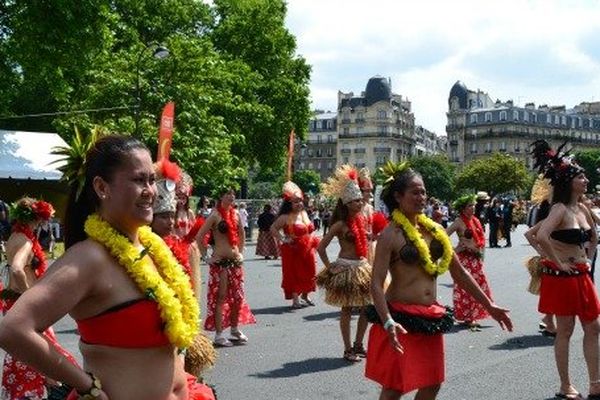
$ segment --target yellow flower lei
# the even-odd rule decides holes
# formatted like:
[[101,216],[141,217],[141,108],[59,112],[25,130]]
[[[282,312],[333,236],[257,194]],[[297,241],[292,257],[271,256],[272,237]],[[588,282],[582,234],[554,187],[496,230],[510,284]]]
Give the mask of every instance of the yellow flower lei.
[[432,236],[442,244],[443,252],[441,259],[437,264],[433,262],[430,256],[429,248],[426,243],[421,234],[402,212],[397,209],[392,212],[393,221],[402,228],[409,241],[413,243],[419,254],[422,261],[422,266],[429,275],[438,276],[443,274],[448,271],[453,255],[453,248],[449,238],[445,231],[438,226],[435,222],[427,217],[423,214],[419,214],[417,218],[418,223],[431,232]]
[[[165,333],[172,344],[181,349],[189,347],[198,333],[200,321],[200,310],[196,299],[193,293],[189,279],[169,249],[160,237],[152,232],[149,227],[141,227],[138,231],[139,239],[145,249],[140,252],[128,239],[113,228],[96,214],[88,216],[85,225],[85,231],[89,237],[105,246],[109,251],[127,271],[128,275],[132,278],[147,297],[152,298],[158,303],[161,318],[165,324]],[[147,252],[155,263],[156,269],[152,267],[149,259],[145,256]]]

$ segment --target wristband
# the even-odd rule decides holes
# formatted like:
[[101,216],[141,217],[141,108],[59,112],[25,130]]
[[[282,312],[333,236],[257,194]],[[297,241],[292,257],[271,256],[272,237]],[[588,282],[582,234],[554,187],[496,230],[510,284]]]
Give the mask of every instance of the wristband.
[[86,391],[85,393],[81,393],[77,391],[80,400],[92,400],[97,398],[100,396],[102,387],[100,380],[93,374],[89,372],[86,372],[92,380],[92,384],[91,388]]
[[395,325],[395,321],[391,318],[388,318],[383,325],[384,329],[387,331],[389,328],[390,327]]

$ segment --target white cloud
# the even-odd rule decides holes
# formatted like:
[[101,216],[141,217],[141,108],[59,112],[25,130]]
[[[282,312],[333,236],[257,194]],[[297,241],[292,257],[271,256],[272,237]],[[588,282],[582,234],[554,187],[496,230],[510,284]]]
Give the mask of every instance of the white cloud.
[[412,100],[417,123],[440,134],[445,134],[447,98],[450,89],[456,80],[461,80],[471,89],[481,88],[494,98],[512,99],[521,104],[531,101],[539,103],[574,105],[600,95],[600,46],[596,44],[600,31],[600,2],[584,1],[427,1],[411,2],[388,0],[289,0],[287,26],[297,39],[298,50],[313,67],[311,94],[314,108],[336,110],[338,90],[361,93],[370,77],[378,74],[391,77],[394,91]]

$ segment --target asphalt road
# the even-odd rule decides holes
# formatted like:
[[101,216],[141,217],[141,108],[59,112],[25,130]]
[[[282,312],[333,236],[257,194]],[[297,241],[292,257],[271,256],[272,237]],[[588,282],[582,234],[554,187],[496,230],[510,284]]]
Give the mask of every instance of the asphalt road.
[[[314,294],[317,306],[292,311],[280,290],[281,270],[280,260],[265,261],[254,256],[255,246],[249,245],[246,250],[246,289],[247,299],[257,319],[257,324],[241,327],[250,339],[248,345],[218,350],[219,356],[216,366],[205,375],[207,382],[215,385],[220,400],[250,400],[377,399],[379,391],[378,385],[364,377],[364,363],[350,364],[342,359],[343,348],[338,326],[339,310],[324,304],[322,293]],[[495,302],[510,309],[515,328],[513,333],[503,332],[493,320],[484,320],[482,332],[474,333],[457,327],[445,336],[446,350],[446,379],[438,398],[449,400],[475,399],[480,400],[550,400],[558,387],[558,379],[554,364],[552,339],[541,336],[538,331],[537,297],[527,293],[528,275],[522,261],[534,252],[526,243],[522,235],[525,228],[521,226],[513,232],[513,248],[487,249],[485,266]],[[587,393],[587,375],[581,347],[582,331],[578,324],[572,339],[570,371],[574,385],[583,393]],[[77,347],[78,337],[72,320],[65,318],[55,326],[59,341],[79,358]],[[452,300],[452,287],[450,278],[447,274],[439,279],[438,294],[440,303],[450,304]],[[330,257],[336,257],[337,247],[334,243],[330,248]],[[202,274],[206,278],[206,267]],[[404,397],[412,399],[412,394]]]

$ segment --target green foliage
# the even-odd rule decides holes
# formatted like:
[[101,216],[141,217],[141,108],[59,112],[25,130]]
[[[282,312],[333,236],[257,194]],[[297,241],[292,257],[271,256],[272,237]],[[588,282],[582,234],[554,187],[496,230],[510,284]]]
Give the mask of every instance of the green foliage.
[[455,168],[449,161],[446,156],[440,155],[432,156],[416,156],[409,159],[410,167],[418,172],[422,175],[429,197],[434,197],[438,199],[449,200],[453,199],[455,194],[454,190]]
[[[175,102],[175,133],[173,139],[172,156],[194,179],[196,185],[207,189],[237,183],[246,178],[250,166],[277,168],[283,164],[289,132],[292,128],[301,136],[306,129],[309,117],[308,89],[310,69],[305,60],[295,54],[295,39],[284,27],[286,8],[284,0],[219,0],[210,5],[196,0],[89,0],[84,3],[62,0],[43,2],[5,0],[0,3],[0,115],[19,115],[121,107],[101,112],[70,114],[55,117],[0,120],[0,128],[58,132],[67,142],[73,135],[75,125],[86,131],[97,125],[111,131],[133,133],[138,103],[140,138],[152,149],[156,148],[158,125],[163,105],[170,100]],[[160,42],[170,50],[170,56],[162,60],[153,59],[152,52]]]
[[319,173],[313,170],[300,170],[293,173],[292,181],[297,184],[304,193],[310,193],[313,195],[319,194],[320,190],[321,181]]
[[530,179],[530,175],[524,163],[517,159],[508,155],[500,153],[497,153],[489,157],[480,158],[473,161],[466,165],[462,171],[456,176],[456,190],[485,191],[491,194],[513,192],[521,192],[527,189]]
[[575,159],[579,165],[581,165],[586,171],[586,176],[589,180],[588,188],[588,192],[594,193],[597,191],[596,186],[600,184],[600,179],[599,175],[597,171],[600,166],[600,150],[595,149],[591,150],[583,150],[575,153]]

